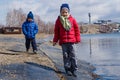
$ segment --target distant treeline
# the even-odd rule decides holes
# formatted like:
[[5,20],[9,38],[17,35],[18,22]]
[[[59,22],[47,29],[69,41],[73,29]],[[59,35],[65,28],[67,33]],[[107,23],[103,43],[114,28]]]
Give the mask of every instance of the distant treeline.
[[[24,13],[22,9],[20,8],[21,9],[16,10],[18,9],[14,9],[8,12],[6,16],[6,25],[4,25],[0,24],[0,27],[21,27],[23,22],[26,20],[27,13]],[[49,33],[49,34],[53,33],[54,23],[50,22],[45,23],[43,20],[41,20],[40,16],[35,14],[34,13],[34,18],[36,23],[38,24],[39,28],[39,32],[42,33]]]

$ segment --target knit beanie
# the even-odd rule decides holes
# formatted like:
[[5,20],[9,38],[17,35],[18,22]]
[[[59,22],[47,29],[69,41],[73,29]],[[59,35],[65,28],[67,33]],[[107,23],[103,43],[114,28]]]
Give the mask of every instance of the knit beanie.
[[27,20],[29,18],[34,19],[33,13],[30,11],[27,16]]
[[67,3],[63,4],[62,4],[60,8],[60,13],[63,8],[67,8],[69,13],[70,11],[70,9],[68,4]]

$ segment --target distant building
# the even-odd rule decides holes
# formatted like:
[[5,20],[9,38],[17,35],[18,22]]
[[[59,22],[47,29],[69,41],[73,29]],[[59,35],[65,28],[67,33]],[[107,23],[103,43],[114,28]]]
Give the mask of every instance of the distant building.
[[0,30],[1,33],[6,34],[21,34],[22,32],[21,31],[21,27],[2,27]]
[[98,21],[93,24],[103,25],[106,24],[109,24],[113,21],[111,20],[98,20]]

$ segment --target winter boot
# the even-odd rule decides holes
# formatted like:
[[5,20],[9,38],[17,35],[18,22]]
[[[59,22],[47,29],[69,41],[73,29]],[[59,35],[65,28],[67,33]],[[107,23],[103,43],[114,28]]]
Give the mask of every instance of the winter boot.
[[37,50],[34,50],[33,53],[36,54],[37,54]]
[[72,73],[71,75],[68,69],[65,69],[65,71],[68,76],[72,76]]
[[71,71],[72,75],[75,77],[77,77],[76,72],[77,71]]

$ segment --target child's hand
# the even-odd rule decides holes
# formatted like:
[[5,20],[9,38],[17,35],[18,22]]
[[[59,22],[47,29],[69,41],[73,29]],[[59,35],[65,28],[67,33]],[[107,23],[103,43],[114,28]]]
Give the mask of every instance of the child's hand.
[[75,44],[79,44],[81,42],[75,42]]
[[55,46],[57,42],[53,42],[53,46]]

